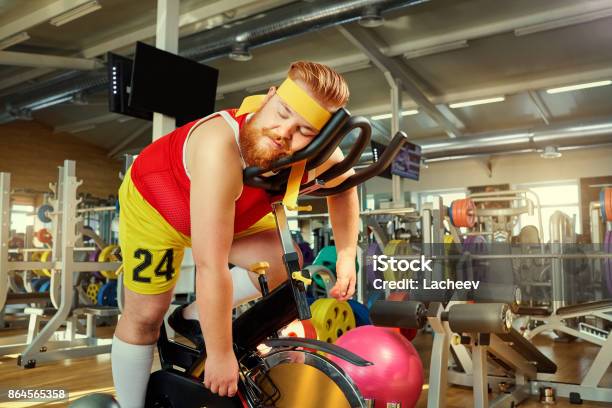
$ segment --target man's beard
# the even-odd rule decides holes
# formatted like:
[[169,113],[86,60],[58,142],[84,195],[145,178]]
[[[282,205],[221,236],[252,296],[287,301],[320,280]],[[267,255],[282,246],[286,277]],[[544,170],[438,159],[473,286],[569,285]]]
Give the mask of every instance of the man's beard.
[[[280,158],[290,154],[290,142],[289,138],[279,136],[269,129],[256,127],[257,112],[251,118],[243,127],[240,131],[239,142],[241,153],[245,162],[249,166],[256,166],[264,169],[269,168],[272,163]],[[274,149],[265,138],[270,138],[281,146]]]

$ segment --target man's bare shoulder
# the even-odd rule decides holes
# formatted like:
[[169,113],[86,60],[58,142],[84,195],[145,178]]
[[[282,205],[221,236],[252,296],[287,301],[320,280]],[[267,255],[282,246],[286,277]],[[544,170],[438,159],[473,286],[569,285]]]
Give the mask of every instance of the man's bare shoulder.
[[216,116],[198,125],[192,131],[187,144],[186,156],[187,160],[187,168],[191,171],[197,161],[206,160],[221,163],[228,169],[232,169],[235,167],[237,171],[242,172],[242,163],[240,159],[240,150],[236,142],[234,131],[227,121],[220,116]]
[[219,147],[224,146],[230,147],[235,145],[235,140],[234,131],[224,118],[220,116],[217,116],[197,125],[192,131],[189,142],[194,145],[213,146]]

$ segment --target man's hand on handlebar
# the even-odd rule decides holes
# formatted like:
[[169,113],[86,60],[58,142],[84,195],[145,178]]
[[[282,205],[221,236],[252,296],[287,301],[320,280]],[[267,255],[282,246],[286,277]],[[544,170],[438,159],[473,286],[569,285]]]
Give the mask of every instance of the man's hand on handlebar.
[[231,351],[228,353],[212,353],[208,355],[205,363],[204,380],[204,386],[214,393],[223,396],[233,397],[237,393],[238,371],[238,364],[234,353]]
[[336,264],[336,283],[330,291],[330,295],[340,301],[351,299],[355,291],[356,274],[355,267],[355,261],[356,260],[344,257],[339,257]]

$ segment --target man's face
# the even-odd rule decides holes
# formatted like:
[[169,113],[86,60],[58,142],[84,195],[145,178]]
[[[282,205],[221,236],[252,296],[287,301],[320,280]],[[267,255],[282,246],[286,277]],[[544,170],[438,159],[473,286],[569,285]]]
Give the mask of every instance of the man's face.
[[273,162],[284,156],[290,155],[308,145],[319,132],[274,93],[270,96],[260,110],[256,112],[240,131],[240,148],[245,160],[249,166],[257,166],[265,169]]

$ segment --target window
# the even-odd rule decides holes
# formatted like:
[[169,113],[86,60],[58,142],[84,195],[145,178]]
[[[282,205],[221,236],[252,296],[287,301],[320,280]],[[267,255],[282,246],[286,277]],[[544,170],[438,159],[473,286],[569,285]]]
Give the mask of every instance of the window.
[[[581,234],[580,202],[578,182],[570,181],[572,182],[544,184],[528,184],[515,186],[515,189],[528,189],[534,192],[539,198],[541,206],[542,222],[544,242],[550,241],[549,226],[550,217],[557,211],[560,211],[575,219],[575,230],[577,234]],[[534,215],[522,214],[519,219],[518,227],[515,232],[517,235],[521,228],[528,225],[534,225],[539,229],[537,208],[534,208]]]
[[13,205],[11,208],[11,225],[10,229],[18,233],[25,233],[27,225],[34,225],[34,215],[31,214],[34,212],[34,207],[30,205]]
[[365,208],[369,210],[374,210],[375,208],[376,202],[375,198],[373,194],[367,194],[366,197],[366,203]]

